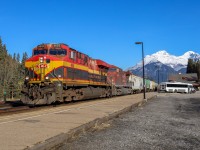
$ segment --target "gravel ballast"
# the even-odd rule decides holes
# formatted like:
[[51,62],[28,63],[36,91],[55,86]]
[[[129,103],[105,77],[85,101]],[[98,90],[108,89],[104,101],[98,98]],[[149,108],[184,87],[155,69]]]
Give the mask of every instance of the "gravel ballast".
[[117,150],[144,149],[153,149],[151,150],[160,149],[170,150],[173,149],[199,149],[200,145],[200,92],[193,94],[181,94],[177,93],[173,94],[159,94],[157,98],[149,101],[146,104],[134,109],[130,112],[122,115],[118,118],[116,118],[109,122],[102,124],[102,126],[97,129],[82,135],[77,139],[71,142],[62,143],[64,144],[60,148],[60,150],[70,149],[73,150],[87,149],[88,150],[107,150],[113,149]]

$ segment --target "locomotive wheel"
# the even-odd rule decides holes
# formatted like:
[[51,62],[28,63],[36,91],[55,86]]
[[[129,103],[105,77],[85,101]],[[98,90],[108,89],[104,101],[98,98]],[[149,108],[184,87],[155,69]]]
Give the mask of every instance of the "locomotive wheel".
[[51,92],[53,93],[47,93],[46,96],[46,100],[47,104],[50,104],[56,101],[56,96],[55,92]]
[[112,93],[110,88],[106,90],[108,91],[107,92],[106,97],[112,97]]
[[78,100],[82,100],[83,98],[83,93],[81,89],[76,89],[75,92],[75,96],[73,96],[73,100],[76,100],[74,101]]
[[64,98],[64,102],[68,102],[72,101],[72,97],[71,96],[67,96],[65,97]]
[[64,90],[64,97],[63,95],[64,102],[69,102],[73,100],[73,96],[75,96],[75,94],[73,93],[75,93],[73,89],[72,88],[70,89]]

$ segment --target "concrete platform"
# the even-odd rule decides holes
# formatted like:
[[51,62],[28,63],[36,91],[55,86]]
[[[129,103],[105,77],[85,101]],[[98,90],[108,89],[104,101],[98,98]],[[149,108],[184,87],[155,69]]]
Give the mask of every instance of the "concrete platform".
[[[24,113],[7,116],[0,116],[0,150],[6,150],[37,149],[50,149],[54,148],[66,140],[69,140],[75,137],[93,127],[98,126],[103,123],[126,112],[131,110],[131,108],[139,105],[145,102],[143,99],[143,94],[138,94],[134,95],[131,95],[112,98],[105,100],[95,100],[77,104],[52,108],[47,110],[47,109],[42,110],[34,112]],[[146,93],[147,99],[155,97],[158,93]]]

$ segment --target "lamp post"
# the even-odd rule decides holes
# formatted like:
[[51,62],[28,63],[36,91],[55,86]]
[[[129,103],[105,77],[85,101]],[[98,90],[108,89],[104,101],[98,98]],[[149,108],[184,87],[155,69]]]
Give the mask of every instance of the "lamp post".
[[135,42],[135,44],[141,44],[142,46],[142,60],[143,64],[142,62],[143,68],[143,90],[144,100],[146,100],[145,89],[145,76],[144,63],[144,53],[143,46],[143,42]]

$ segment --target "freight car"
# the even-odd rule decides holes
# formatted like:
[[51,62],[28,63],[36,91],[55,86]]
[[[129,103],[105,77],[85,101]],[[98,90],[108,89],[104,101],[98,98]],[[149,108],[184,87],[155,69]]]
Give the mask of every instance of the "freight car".
[[68,45],[64,44],[41,44],[34,48],[32,53],[32,57],[26,60],[25,64],[26,70],[26,78],[21,92],[22,94],[21,101],[25,104],[32,105],[36,105],[51,104],[55,102],[60,102],[86,99],[102,97],[108,97],[112,95],[111,86],[107,81],[107,73],[110,66],[109,64],[101,60],[93,59],[87,55],[69,47]]
[[132,87],[133,93],[140,93],[143,89],[143,78],[140,77],[133,74],[130,74],[128,77],[128,84]]
[[149,79],[145,79],[145,83],[146,91],[149,92],[150,90],[150,80]]
[[158,84],[156,82],[152,81],[150,81],[150,91],[157,91],[157,88]]
[[[133,93],[139,93],[143,91],[143,78],[142,78],[131,73],[129,73],[127,84],[128,82],[128,85],[130,85],[133,91]],[[145,79],[145,90],[146,92],[155,91],[157,88],[157,83],[155,83],[155,82],[148,79]]]

